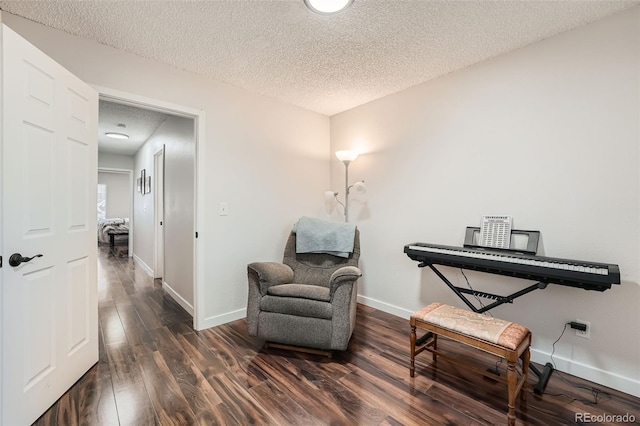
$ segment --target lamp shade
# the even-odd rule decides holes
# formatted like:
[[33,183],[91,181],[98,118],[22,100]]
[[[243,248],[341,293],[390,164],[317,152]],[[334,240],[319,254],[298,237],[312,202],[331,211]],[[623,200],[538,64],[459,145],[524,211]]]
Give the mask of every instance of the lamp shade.
[[349,162],[351,162],[357,159],[359,154],[355,151],[349,150],[342,150],[335,153],[337,158],[344,163]]
[[364,181],[361,180],[353,184],[351,187],[354,191],[362,193],[366,193],[366,187]]
[[336,199],[337,195],[337,192],[331,191],[325,191],[324,195],[326,203],[327,202],[332,202]]
[[309,9],[315,12],[323,14],[330,14],[339,12],[344,9],[351,4],[354,0],[303,0]]

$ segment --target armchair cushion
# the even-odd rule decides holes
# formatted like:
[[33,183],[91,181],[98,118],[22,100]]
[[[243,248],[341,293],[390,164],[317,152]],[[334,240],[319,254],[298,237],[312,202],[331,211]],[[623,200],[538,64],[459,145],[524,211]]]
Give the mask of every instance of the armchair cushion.
[[261,311],[295,316],[302,317],[307,317],[325,319],[331,319],[333,315],[333,308],[331,303],[301,298],[289,297],[282,297],[266,295],[260,300],[260,307]]
[[282,284],[271,286],[267,291],[268,295],[283,297],[290,297],[328,302],[330,301],[330,293],[329,288],[319,286],[299,284]]

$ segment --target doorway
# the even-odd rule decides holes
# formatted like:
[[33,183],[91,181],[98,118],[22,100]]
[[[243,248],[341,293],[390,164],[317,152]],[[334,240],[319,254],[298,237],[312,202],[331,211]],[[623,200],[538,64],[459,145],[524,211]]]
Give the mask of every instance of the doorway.
[[[103,220],[122,220],[124,224],[128,229],[127,240],[127,257],[133,256],[133,233],[131,220],[133,213],[133,171],[129,169],[110,168],[98,166],[98,186],[105,185],[104,204],[104,216]],[[101,222],[101,218],[98,214],[98,241],[104,244],[111,243],[105,235],[101,235]],[[98,209],[100,210],[100,194]]]
[[[176,175],[175,166],[171,159],[177,157],[178,151],[171,145],[172,135],[153,135],[164,141],[147,154],[148,163],[135,161],[133,169],[133,187],[137,187],[137,181],[144,169],[145,182],[141,182],[141,192],[134,192],[134,208],[133,217],[135,224],[133,251],[134,260],[138,263],[145,249],[143,245],[143,237],[147,237],[146,246],[148,251],[145,255],[149,266],[142,268],[155,277],[162,276],[163,289],[180,305],[193,316],[193,326],[197,331],[204,320],[199,316],[203,312],[198,310],[200,289],[199,280],[202,268],[201,253],[198,249],[197,224],[202,215],[197,213],[200,206],[197,195],[202,188],[197,185],[200,180],[198,175],[202,169],[198,165],[202,147],[200,142],[204,133],[204,115],[202,111],[97,86],[101,101],[111,102],[166,114],[178,121],[182,119],[185,126],[190,128],[192,136],[191,145],[192,155],[185,166],[184,155],[180,160],[185,173],[179,173],[179,179],[171,179],[170,174]],[[180,284],[187,284],[181,288],[171,282],[171,271],[179,271],[181,275]],[[175,211],[166,206],[180,206],[180,212],[187,220],[170,220]],[[170,199],[172,194],[191,194],[190,201]],[[143,221],[137,219],[139,207],[148,214]],[[175,243],[177,237],[183,248]],[[178,252],[171,255],[171,247]],[[176,190],[176,185],[182,185],[180,190]]]

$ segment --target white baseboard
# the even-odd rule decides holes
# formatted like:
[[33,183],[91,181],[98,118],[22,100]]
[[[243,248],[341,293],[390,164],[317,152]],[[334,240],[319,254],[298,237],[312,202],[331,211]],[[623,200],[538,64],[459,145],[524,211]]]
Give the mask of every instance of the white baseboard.
[[[554,359],[557,369],[567,373],[604,386],[624,392],[640,398],[640,380],[624,376],[592,366],[580,363],[573,360],[556,355],[554,355]],[[362,304],[379,310],[408,320],[413,312],[406,309],[364,296],[358,294],[358,302]],[[531,361],[545,365],[550,359],[550,353],[544,352],[532,347],[531,350]]]
[[213,327],[247,317],[246,316],[246,308],[226,313],[205,318],[195,326],[198,331],[208,328]]
[[[553,358],[557,370],[579,377],[604,386],[624,392],[640,398],[640,380],[627,377],[589,365],[578,362],[555,354]],[[551,358],[551,354],[531,347],[531,361],[545,365]],[[553,381],[553,374],[551,377]]]
[[403,308],[380,301],[375,299],[360,295],[358,295],[357,299],[358,303],[374,308],[379,310],[408,320],[413,312]]
[[133,258],[135,262],[139,264],[146,273],[153,278],[153,272],[152,268],[151,268],[135,254],[133,254]]
[[175,301],[193,317],[194,313],[194,309],[192,304],[191,304],[185,299],[177,292],[167,283],[163,281],[162,286],[163,290],[167,292]]

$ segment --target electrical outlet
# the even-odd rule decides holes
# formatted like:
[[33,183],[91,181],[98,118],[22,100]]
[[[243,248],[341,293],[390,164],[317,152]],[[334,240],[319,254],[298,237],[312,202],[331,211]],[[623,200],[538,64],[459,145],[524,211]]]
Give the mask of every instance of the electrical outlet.
[[578,319],[576,319],[576,322],[587,325],[586,326],[586,330],[584,331],[579,330],[575,330],[577,336],[587,339],[591,338],[590,337],[590,331],[591,329],[590,322]]

